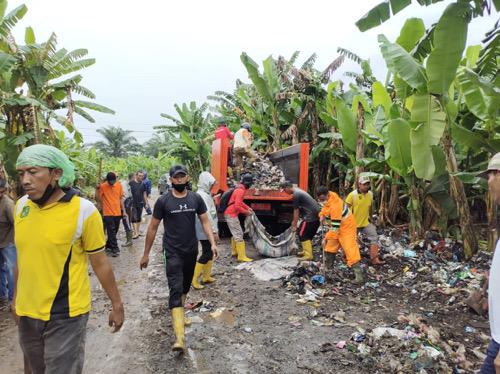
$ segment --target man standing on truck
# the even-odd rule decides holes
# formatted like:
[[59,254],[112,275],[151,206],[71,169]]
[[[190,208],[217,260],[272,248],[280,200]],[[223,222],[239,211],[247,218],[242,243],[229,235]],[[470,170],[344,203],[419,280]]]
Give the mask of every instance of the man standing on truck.
[[360,265],[361,258],[359,248],[357,242],[357,231],[356,222],[354,217],[346,203],[334,192],[330,191],[324,186],[320,186],[317,190],[317,197],[319,201],[324,202],[324,205],[319,215],[321,223],[327,226],[328,231],[325,237],[324,247],[325,249],[325,264],[327,269],[332,269],[335,261],[336,254],[341,246],[346,256],[348,266],[352,268],[355,276],[354,283],[359,284],[364,282],[363,274]]
[[243,231],[240,223],[239,216],[241,214],[247,216],[253,215],[253,211],[249,206],[244,203],[243,199],[245,192],[253,183],[253,176],[250,174],[244,174],[241,178],[240,184],[235,187],[229,199],[227,207],[224,212],[226,222],[232,235],[232,256],[237,255],[237,262],[249,262],[254,261],[246,256],[246,248],[243,236]]
[[232,132],[228,128],[224,118],[221,117],[217,119],[217,121],[218,127],[215,132],[215,139],[222,139],[233,140],[234,136]]
[[373,201],[373,194],[370,190],[370,181],[368,177],[362,176],[358,177],[357,189],[348,194],[345,202],[351,210],[356,220],[358,232],[362,232],[366,236],[370,242],[370,248],[369,252],[371,264],[374,265],[379,265],[383,264],[379,257],[379,250],[378,237],[376,227],[373,223],[370,222],[370,218]]
[[234,143],[233,150],[235,161],[236,176],[239,177],[243,170],[244,166],[244,162],[243,157],[245,157],[250,161],[255,160],[255,155],[252,149],[252,141],[251,126],[248,122],[241,123],[241,128],[237,131],[234,137]]
[[297,231],[299,216],[303,217],[299,229],[299,239],[302,245],[303,252],[299,253],[299,261],[308,261],[313,260],[313,254],[312,241],[320,225],[319,218],[319,214],[321,209],[317,201],[316,201],[306,192],[297,187],[293,186],[292,182],[287,180],[281,184],[281,187],[286,194],[293,195],[293,217],[291,225],[291,228],[293,232]]
[[189,177],[186,167],[182,165],[175,165],[169,170],[170,178],[173,188],[170,192],[161,196],[154,205],[153,214],[147,233],[143,256],[140,262],[140,269],[147,268],[149,261],[149,256],[159,225],[162,220],[164,225],[163,250],[169,289],[169,306],[171,313],[176,340],[172,348],[175,351],[184,352],[186,348],[184,332],[185,323],[184,306],[186,298],[191,286],[198,254],[198,243],[195,226],[196,216],[200,219],[204,231],[211,244],[211,249],[215,260],[218,256],[218,252],[209,218],[207,212],[207,208],[201,196],[187,189]]
[[[218,128],[215,132],[215,140],[220,139],[222,140],[226,139],[229,141],[234,139],[233,133],[229,130],[223,117],[217,119]],[[228,175],[232,178],[233,175],[231,167],[233,166],[233,155],[232,148],[230,145],[228,148],[227,154],[228,160],[227,158],[228,164]]]

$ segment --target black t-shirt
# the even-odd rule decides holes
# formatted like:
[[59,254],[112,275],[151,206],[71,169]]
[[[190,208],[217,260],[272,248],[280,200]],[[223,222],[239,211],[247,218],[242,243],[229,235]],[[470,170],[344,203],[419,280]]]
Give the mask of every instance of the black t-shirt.
[[145,185],[141,182],[134,181],[130,181],[129,183],[131,190],[133,201],[134,206],[136,206],[144,204],[144,193],[146,189]]
[[301,215],[305,222],[313,222],[319,220],[319,213],[321,209],[318,203],[306,192],[298,188],[295,188],[293,194],[293,202],[294,208],[298,208]]
[[167,253],[191,253],[197,250],[197,241],[195,225],[196,221],[196,215],[200,215],[207,212],[207,208],[201,196],[194,192],[188,191],[187,195],[182,198],[177,198],[170,192],[160,197],[154,205],[153,215],[156,219],[163,220],[164,226],[164,234],[163,241],[164,249]]

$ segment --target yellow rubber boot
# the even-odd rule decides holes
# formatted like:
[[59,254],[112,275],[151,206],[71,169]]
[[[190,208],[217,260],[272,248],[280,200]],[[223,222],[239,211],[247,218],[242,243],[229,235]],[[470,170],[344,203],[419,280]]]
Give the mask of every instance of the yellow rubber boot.
[[231,254],[234,258],[235,257],[237,256],[236,243],[234,239],[235,238],[231,238],[231,244],[232,250]]
[[[184,319],[184,325],[187,327],[191,326],[192,322],[193,321],[189,318],[185,316]],[[187,295],[185,294],[184,293],[181,297],[181,302],[184,309],[185,307],[185,306]]]
[[314,259],[313,254],[312,243],[309,239],[308,241],[301,242],[303,250],[303,255],[300,257],[299,258],[300,261],[310,261]]
[[249,262],[253,261],[252,259],[247,257],[246,255],[246,251],[245,242],[236,242],[237,257],[237,261],[240,262]]
[[197,289],[197,290],[205,288],[199,283],[199,279],[203,272],[204,268],[205,265],[198,262],[197,262],[195,267],[192,283],[193,288]]
[[202,282],[205,283],[211,283],[215,282],[215,278],[211,277],[213,261],[211,260],[204,265],[203,270]]
[[176,307],[171,310],[172,320],[173,327],[176,340],[172,347],[173,351],[184,353],[186,348],[185,344],[184,325],[184,307]]

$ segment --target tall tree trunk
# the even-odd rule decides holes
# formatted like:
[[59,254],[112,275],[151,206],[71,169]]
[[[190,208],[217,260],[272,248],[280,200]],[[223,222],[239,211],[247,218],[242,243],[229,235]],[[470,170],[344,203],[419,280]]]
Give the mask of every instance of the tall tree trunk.
[[[388,222],[388,209],[387,186],[387,182],[385,178],[383,178],[380,183],[379,188],[380,192],[379,197],[380,201],[379,208],[379,225],[383,227],[387,226]],[[385,167],[384,173],[387,174],[387,164]]]
[[488,250],[493,252],[495,246],[498,239],[497,216],[497,206],[494,198],[492,194],[488,191],[486,194],[485,199],[487,207],[488,229]]
[[458,173],[458,168],[456,158],[452,144],[451,135],[448,127],[443,137],[443,143],[447,164],[447,168],[450,175],[450,188],[451,196],[455,202],[458,212],[464,247],[464,251],[466,258],[469,258],[478,251],[478,242],[474,232],[469,206],[462,182],[456,177],[451,174]]
[[393,225],[395,224],[400,207],[399,197],[399,193],[400,185],[394,182],[399,181],[400,177],[396,174],[393,174],[393,182],[391,185],[389,202],[387,219],[388,219],[389,224]]
[[[357,114],[358,118],[357,136],[356,153],[356,160],[358,161],[364,158],[364,140],[363,133],[365,126],[364,107],[358,102]],[[355,180],[354,185],[356,185],[360,172],[361,174],[364,170],[363,166],[356,165],[355,170]]]
[[410,185],[409,190],[410,204],[409,202],[410,207],[409,211],[410,217],[410,237],[413,242],[422,238],[424,233],[422,221],[422,202],[420,190],[419,186],[414,183],[414,181]]
[[[312,107],[311,114],[311,135],[312,139],[311,143],[312,149],[315,149],[318,143],[319,124],[319,120],[316,111],[314,107]],[[320,185],[320,173],[319,162],[314,162],[313,167],[313,184],[311,187],[311,191],[315,197],[316,188]]]
[[274,133],[273,141],[271,147],[271,152],[274,152],[280,149],[280,141],[281,135],[279,119],[277,111],[274,108],[272,114],[273,125],[275,129],[275,135]]
[[39,144],[41,141],[41,133],[39,124],[38,119],[38,114],[36,109],[33,104],[32,106],[31,104],[30,109],[33,124],[34,142],[35,144]]

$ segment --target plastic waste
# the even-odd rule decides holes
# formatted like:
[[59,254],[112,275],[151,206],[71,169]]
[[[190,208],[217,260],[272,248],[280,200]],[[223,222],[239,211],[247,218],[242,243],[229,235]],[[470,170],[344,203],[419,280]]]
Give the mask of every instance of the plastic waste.
[[403,252],[404,257],[410,258],[414,258],[417,257],[417,253],[413,250],[409,249],[405,249]]

